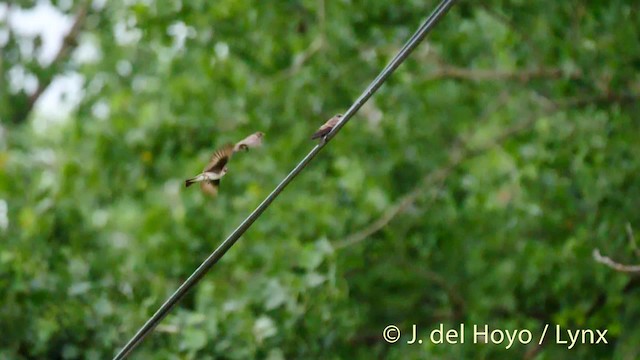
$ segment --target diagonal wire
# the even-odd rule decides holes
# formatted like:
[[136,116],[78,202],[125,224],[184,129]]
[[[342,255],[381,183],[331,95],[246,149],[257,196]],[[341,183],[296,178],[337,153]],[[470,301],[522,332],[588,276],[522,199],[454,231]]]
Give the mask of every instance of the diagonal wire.
[[419,44],[431,29],[436,25],[457,0],[443,0],[401,49],[398,53],[373,81],[347,111],[329,134],[306,155],[247,218],[223,241],[220,245],[164,303],[127,343],[113,359],[118,360],[126,358],[145,338],[186,294],[224,255],[260,216],[285,188],[310,162],[355,114],[382,85],[393,72],[409,55]]

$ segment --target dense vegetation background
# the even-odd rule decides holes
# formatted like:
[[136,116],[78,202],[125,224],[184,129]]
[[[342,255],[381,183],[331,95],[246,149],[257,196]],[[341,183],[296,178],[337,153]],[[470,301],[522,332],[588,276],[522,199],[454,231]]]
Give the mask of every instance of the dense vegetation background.
[[[640,237],[640,118],[640,5],[635,1],[491,1],[461,1],[374,97],[252,227],[241,240],[136,351],[135,358],[174,359],[389,358],[393,359],[458,358],[600,358],[633,359],[640,357],[640,283],[635,276],[594,260],[594,249],[620,264],[640,264],[640,253],[634,239]],[[436,5],[436,1],[158,1],[52,2],[75,23],[53,62],[37,61],[41,38],[13,32],[6,14],[35,5],[27,0],[1,4],[0,39],[0,358],[109,358],[314,145],[307,138],[328,117],[347,108]],[[449,345],[385,343],[380,336],[385,325],[396,324],[407,334],[415,322],[421,329],[489,324],[493,329],[531,329],[535,340],[529,345]],[[235,157],[217,200],[206,198],[196,189],[183,189],[183,180],[201,168],[215,147],[259,130],[267,133],[265,148]],[[33,111],[52,79],[71,74],[82,77],[82,99],[63,120],[49,121],[58,114]],[[538,347],[537,338],[547,322],[571,329],[608,329],[608,345],[579,345],[570,351],[550,340]]]

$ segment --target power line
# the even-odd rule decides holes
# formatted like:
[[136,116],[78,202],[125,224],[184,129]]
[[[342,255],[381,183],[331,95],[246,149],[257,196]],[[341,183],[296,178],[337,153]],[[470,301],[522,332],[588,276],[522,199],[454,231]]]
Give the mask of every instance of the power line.
[[258,218],[285,188],[310,162],[368,100],[380,87],[393,72],[410,54],[453,5],[456,0],[443,0],[390,62],[372,82],[369,86],[344,114],[342,118],[325,138],[327,141],[322,141],[313,148],[276,187],[263,201],[222,243],[162,305],[126,344],[114,358],[114,360],[124,359],[131,353],[185,295],[192,287],[196,285],[212,266],[216,264],[224,255]]

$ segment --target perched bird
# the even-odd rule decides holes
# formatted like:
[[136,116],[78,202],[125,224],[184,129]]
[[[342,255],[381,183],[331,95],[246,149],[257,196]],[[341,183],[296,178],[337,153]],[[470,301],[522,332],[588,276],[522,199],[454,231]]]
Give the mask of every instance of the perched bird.
[[219,186],[220,180],[228,171],[227,164],[234,150],[234,144],[227,144],[215,151],[208,165],[203,170],[203,172],[192,178],[185,181],[185,187],[189,187],[194,183],[199,182],[203,191],[211,195],[215,195]]
[[331,132],[334,127],[335,127],[342,117],[344,115],[340,114],[337,114],[331,118],[325,123],[312,135],[311,140],[315,139],[322,138]]
[[261,147],[264,135],[263,132],[255,132],[242,140],[236,143],[234,147],[234,152],[238,152],[242,150],[247,151],[251,148]]

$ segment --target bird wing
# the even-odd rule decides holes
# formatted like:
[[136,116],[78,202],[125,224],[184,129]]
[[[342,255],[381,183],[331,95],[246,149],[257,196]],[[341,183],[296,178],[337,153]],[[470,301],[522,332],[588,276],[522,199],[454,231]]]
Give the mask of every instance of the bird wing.
[[340,114],[336,115],[330,119],[325,123],[313,134],[311,138],[314,139],[323,137],[326,135],[335,127],[342,117],[342,116],[343,115]]
[[234,145],[229,143],[220,148],[214,152],[208,165],[204,168],[203,172],[214,172],[219,173],[222,169],[227,163],[233,153]]
[[323,137],[329,133],[331,131],[332,127],[325,124],[324,124],[312,135],[311,139],[315,139]]
[[213,181],[204,181],[200,183],[200,187],[203,193],[204,193],[212,197],[216,197],[218,192],[220,181],[221,180],[215,180]]

